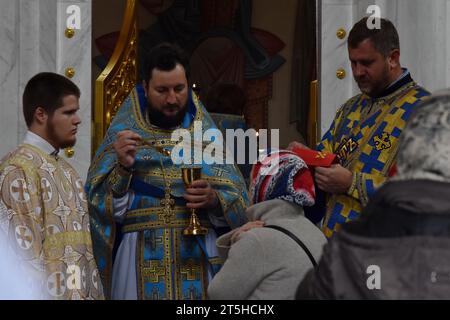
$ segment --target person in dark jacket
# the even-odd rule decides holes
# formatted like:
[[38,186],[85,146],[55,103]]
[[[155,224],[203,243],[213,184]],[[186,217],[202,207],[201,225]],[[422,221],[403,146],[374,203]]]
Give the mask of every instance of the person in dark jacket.
[[450,145],[450,89],[433,95],[418,108],[404,131],[398,154],[398,174],[381,188],[370,201],[360,220],[345,225],[341,233],[336,234],[325,247],[322,258],[316,270],[309,272],[300,285],[296,295],[298,299],[450,299]]

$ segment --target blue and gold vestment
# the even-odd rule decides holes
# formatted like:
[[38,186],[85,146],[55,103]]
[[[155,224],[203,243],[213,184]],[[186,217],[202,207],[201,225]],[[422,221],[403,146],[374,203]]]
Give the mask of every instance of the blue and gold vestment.
[[323,226],[324,233],[329,238],[342,227],[342,225],[357,218],[373,193],[385,182],[391,169],[395,163],[400,136],[414,110],[430,93],[416,84],[408,74],[397,83],[391,87],[380,97],[374,98],[361,94],[347,101],[338,111],[329,131],[325,134],[316,150],[337,154],[342,166],[353,172],[353,183],[346,194],[333,194],[328,196],[327,203],[327,210]]
[[[95,255],[104,285],[106,294],[111,295],[111,279],[113,250],[117,233],[138,233],[136,257],[137,299],[205,299],[208,282],[208,270],[213,274],[221,266],[218,258],[208,256],[202,237],[191,237],[183,236],[183,231],[188,224],[190,213],[185,207],[183,196],[185,189],[181,176],[180,166],[174,165],[170,156],[161,152],[161,148],[170,151],[179,141],[171,141],[172,131],[152,127],[146,120],[145,114],[147,103],[142,86],[136,86],[115,117],[102,144],[97,152],[89,171],[86,188],[89,200],[91,219],[91,229]],[[145,141],[149,141],[152,146],[145,145],[138,147],[130,188],[135,194],[120,231],[116,229],[116,224],[114,220],[113,191],[110,186],[117,165],[117,158],[112,146],[117,134],[124,130],[131,130],[139,134]],[[223,216],[230,228],[236,228],[247,222],[245,211],[248,204],[248,196],[243,178],[234,165],[206,165],[203,161],[202,168],[202,178],[208,181],[217,192]],[[194,121],[202,121],[203,132],[216,126],[196,96],[190,91],[188,109],[181,128],[187,129],[193,135]],[[170,196],[172,200],[172,211],[164,210],[164,199],[168,181],[170,185]],[[213,232],[213,227],[207,213],[198,212],[202,226],[207,227]]]

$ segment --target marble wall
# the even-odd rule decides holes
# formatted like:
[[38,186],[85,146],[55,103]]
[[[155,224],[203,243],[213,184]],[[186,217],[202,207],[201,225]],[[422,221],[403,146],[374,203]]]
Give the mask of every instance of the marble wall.
[[[16,147],[23,139],[27,129],[22,114],[22,94],[27,81],[34,75],[39,72],[49,71],[64,74],[67,68],[73,68],[75,73],[72,79],[80,88],[82,93],[80,101],[80,115],[83,121],[79,133],[74,157],[68,160],[85,179],[90,162],[91,136],[91,106],[92,102],[91,71],[91,0],[0,0],[0,126],[3,137],[0,141],[0,158]],[[69,15],[66,11],[71,4],[79,7],[81,20],[80,29],[75,31],[74,36],[69,39],[64,35]]]
[[[352,9],[354,0],[322,0],[321,7],[321,60],[320,64],[321,72],[320,86],[321,124],[321,128],[322,136],[328,129],[331,124],[337,110],[341,104],[353,95],[353,84],[350,67],[348,60],[346,38],[340,40],[336,34],[338,29],[342,28],[348,32],[351,28],[353,24],[353,16]],[[344,69],[347,76],[343,79],[338,79],[336,73],[338,69]]]
[[[450,41],[447,36],[450,32],[450,0],[435,0],[431,1],[409,0],[322,0],[321,10],[322,20],[321,26],[322,30],[321,79],[321,128],[323,133],[328,129],[337,109],[349,98],[360,92],[354,82],[348,58],[346,38],[341,40],[337,37],[336,33],[339,28],[345,29],[348,34],[353,24],[366,15],[367,6],[375,4],[379,6],[383,17],[390,19],[396,25],[400,37],[402,66],[409,69],[414,79],[430,91],[435,91],[443,88],[450,87]],[[341,80],[336,77],[336,70],[342,67],[346,72],[346,77]]]
[[0,0],[0,97],[0,130],[2,137],[0,145],[0,156],[4,156],[8,150],[10,150],[16,146],[18,141],[19,109],[18,95],[19,75],[19,67],[18,62],[19,58],[19,26],[15,18],[19,15],[19,1]]

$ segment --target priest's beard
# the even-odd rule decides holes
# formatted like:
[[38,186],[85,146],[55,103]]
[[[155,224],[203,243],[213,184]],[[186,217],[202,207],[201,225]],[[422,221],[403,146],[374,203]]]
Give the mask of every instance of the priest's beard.
[[161,111],[155,108],[149,103],[148,106],[148,114],[150,122],[154,125],[160,128],[167,129],[171,129],[176,127],[180,125],[185,117],[187,110],[187,105],[181,107],[176,104],[172,104],[164,105],[161,109],[176,108],[179,110],[177,114],[173,116],[167,116]]
[[359,89],[360,87],[361,92],[367,95],[372,98],[378,97],[381,94],[388,88],[390,84],[389,75],[389,64],[385,63],[383,70],[376,78],[368,79],[364,77],[355,77],[355,81],[357,82]]
[[50,122],[46,129],[47,133],[47,137],[49,138],[52,143],[52,145],[55,144],[54,147],[56,144],[56,148],[63,149],[67,148],[72,147],[76,144],[76,138],[70,139],[64,139],[58,135],[54,125]]

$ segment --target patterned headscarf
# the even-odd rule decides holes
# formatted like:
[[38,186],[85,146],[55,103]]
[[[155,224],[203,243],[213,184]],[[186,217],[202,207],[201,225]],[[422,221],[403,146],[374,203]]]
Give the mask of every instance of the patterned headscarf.
[[315,202],[315,189],[313,179],[311,173],[306,164],[299,156],[290,151],[274,151],[255,164],[252,170],[250,191],[253,204],[274,199],[282,199],[296,204],[302,206],[313,206]]

